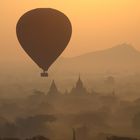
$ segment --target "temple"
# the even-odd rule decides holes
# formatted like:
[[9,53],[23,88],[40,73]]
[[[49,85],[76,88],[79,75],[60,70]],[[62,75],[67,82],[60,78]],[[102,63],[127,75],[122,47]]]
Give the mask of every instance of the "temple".
[[53,80],[47,95],[49,97],[56,97],[61,95],[61,94],[58,89],[56,85],[54,80]]
[[75,87],[73,87],[70,93],[70,94],[77,95],[86,95],[88,93],[85,87],[84,86],[84,85],[81,79],[80,75],[79,74],[79,78],[77,82]]
[[48,97],[54,97],[52,98],[65,95],[71,95],[76,96],[87,95],[88,93],[88,92],[84,86],[84,85],[81,79],[80,74],[78,80],[79,81],[77,81],[75,86],[72,88],[70,92],[69,93],[66,89],[65,94],[60,93],[56,85],[54,80],[53,80],[49,90],[47,94]]

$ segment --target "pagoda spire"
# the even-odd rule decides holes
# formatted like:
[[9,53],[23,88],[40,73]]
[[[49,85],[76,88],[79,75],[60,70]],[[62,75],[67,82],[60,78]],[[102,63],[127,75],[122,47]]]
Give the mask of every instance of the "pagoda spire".
[[81,81],[81,74],[79,72],[79,81]]
[[83,88],[83,83],[81,79],[81,75],[79,73],[79,77],[77,82],[76,85],[77,88]]
[[49,95],[54,96],[59,94],[59,92],[54,80],[53,80],[50,87],[48,94]]
[[71,94],[75,95],[73,94],[78,95],[86,95],[88,93],[85,87],[84,86],[83,82],[82,82],[80,74],[79,73],[79,77],[76,83],[76,86],[72,88],[71,93]]
[[57,87],[54,80],[53,80],[51,85],[50,88],[51,91],[58,91]]

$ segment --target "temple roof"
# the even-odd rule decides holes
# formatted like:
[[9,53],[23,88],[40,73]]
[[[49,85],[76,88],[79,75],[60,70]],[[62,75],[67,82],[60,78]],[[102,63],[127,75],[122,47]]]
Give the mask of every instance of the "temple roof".
[[54,80],[53,80],[50,87],[48,94],[49,95],[57,95],[59,92],[56,85]]
[[54,80],[53,79],[51,86],[50,85],[50,90],[57,91],[57,87]]
[[80,87],[79,88],[83,87],[83,83],[79,74],[79,78],[76,84],[76,87]]

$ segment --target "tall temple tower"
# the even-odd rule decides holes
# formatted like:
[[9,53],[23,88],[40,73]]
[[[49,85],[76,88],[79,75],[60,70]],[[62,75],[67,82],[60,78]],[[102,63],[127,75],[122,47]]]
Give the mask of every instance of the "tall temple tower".
[[59,92],[54,80],[53,80],[48,93],[47,96],[51,97],[55,97],[60,95],[60,92]]
[[83,83],[79,74],[79,78],[76,84],[76,88],[79,89],[83,89],[84,87]]
[[75,87],[72,88],[71,93],[71,94],[76,95],[86,95],[88,93],[85,87],[84,86],[84,85],[81,79],[80,75],[79,74],[79,78],[77,82]]

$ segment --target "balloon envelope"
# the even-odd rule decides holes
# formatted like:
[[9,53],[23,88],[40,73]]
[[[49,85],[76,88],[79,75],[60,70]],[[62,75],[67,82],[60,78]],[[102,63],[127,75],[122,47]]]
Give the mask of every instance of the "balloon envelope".
[[61,12],[54,9],[48,8],[38,8],[40,9],[35,9],[28,12],[23,15],[19,20],[17,24],[16,30],[18,39],[22,47],[25,51],[32,59],[37,65],[45,71],[49,70],[48,69],[51,65],[60,55],[64,50],[68,44],[70,40],[72,32],[72,27],[69,19],[62,13]]

